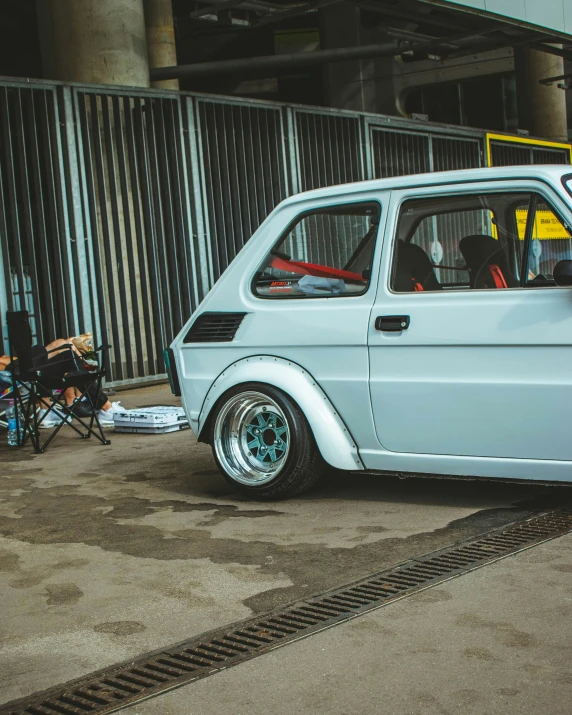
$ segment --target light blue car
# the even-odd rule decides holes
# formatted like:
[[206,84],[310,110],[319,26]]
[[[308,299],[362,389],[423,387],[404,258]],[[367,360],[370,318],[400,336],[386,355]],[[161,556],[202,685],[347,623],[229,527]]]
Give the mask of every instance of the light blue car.
[[254,499],[280,499],[300,493],[315,484],[328,464],[341,470],[566,482],[572,480],[572,289],[572,203],[572,166],[528,166],[470,170],[391,178],[314,190],[286,199],[265,220],[173,342],[170,363],[190,424],[199,439],[210,443],[222,474],[236,489]]

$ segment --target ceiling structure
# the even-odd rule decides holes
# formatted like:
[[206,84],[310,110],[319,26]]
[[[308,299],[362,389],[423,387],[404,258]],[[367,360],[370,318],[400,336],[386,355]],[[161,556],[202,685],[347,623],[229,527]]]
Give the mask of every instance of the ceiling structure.
[[[319,12],[345,0],[303,0],[292,2],[277,0],[173,0],[179,52],[179,67],[157,70],[154,79],[191,76],[199,77],[203,71],[210,76],[217,75],[216,62],[220,60],[219,74],[229,73],[233,70],[225,60],[253,58],[250,67],[243,63],[240,69],[243,76],[273,76],[288,71],[291,66],[286,58],[281,62],[267,63],[265,58],[274,54],[271,42],[263,42],[264,37],[285,29],[319,27]],[[572,40],[568,43],[550,30],[529,27],[516,22],[466,11],[449,3],[441,5],[418,0],[349,0],[359,8],[362,26],[379,28],[394,44],[384,42],[378,54],[398,56],[405,61],[428,59],[440,60],[464,56],[501,48],[528,45],[572,60]],[[323,49],[307,53],[309,64],[347,59],[341,55],[337,58],[319,54]],[[553,47],[549,43],[558,43],[560,47]],[[198,66],[208,63],[203,70]]]

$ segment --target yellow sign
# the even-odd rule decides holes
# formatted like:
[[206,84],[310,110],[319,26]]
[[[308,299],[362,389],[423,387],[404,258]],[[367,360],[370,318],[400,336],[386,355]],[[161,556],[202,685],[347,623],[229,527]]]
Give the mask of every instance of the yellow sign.
[[[558,217],[548,210],[536,210],[535,223],[533,231],[533,239],[544,240],[567,239],[571,239],[571,234],[564,226]],[[516,216],[519,238],[523,241],[525,237],[528,214],[528,210],[522,209],[516,211]]]

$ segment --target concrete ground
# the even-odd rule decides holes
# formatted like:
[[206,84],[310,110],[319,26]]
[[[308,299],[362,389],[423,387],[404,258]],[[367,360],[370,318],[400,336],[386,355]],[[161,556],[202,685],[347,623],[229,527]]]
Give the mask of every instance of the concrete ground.
[[[198,445],[189,431],[159,436],[112,434],[110,447],[81,440],[66,427],[45,455],[34,455],[29,448],[10,450],[0,433],[0,704],[109,665],[313,594],[524,516],[540,506],[571,502],[569,489],[521,485],[330,474],[314,492],[286,502],[256,504],[234,494],[216,470],[208,445]],[[177,403],[165,386],[137,389],[114,396],[127,407]],[[440,588],[462,588],[461,581]],[[310,641],[291,647],[308,649]],[[284,657],[280,652],[259,659]],[[346,662],[348,679],[354,666]],[[218,675],[207,682],[222,682]],[[492,620],[506,621],[493,613]]]
[[569,715],[572,710],[572,646],[570,574],[572,570],[572,536],[566,536],[496,563],[363,616],[171,692],[125,709],[126,715],[188,715],[192,713],[228,713],[232,715],[354,715],[358,713],[388,715]]

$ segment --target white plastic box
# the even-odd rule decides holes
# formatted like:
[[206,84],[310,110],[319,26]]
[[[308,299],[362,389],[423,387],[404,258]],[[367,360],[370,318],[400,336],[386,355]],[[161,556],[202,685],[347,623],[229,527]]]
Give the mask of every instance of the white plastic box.
[[152,407],[121,411],[114,415],[114,426],[116,432],[159,434],[187,429],[190,425],[182,407],[156,406]]

